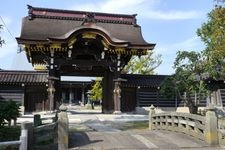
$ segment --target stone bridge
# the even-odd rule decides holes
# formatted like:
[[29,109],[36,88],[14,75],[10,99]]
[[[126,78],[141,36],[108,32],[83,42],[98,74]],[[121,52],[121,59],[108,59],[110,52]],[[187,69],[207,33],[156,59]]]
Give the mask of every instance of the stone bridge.
[[163,130],[161,131],[139,130],[134,130],[130,131],[119,131],[121,132],[115,131],[111,132],[103,131],[99,131],[77,132],[70,132],[70,142],[69,149],[73,150],[77,149],[88,150],[92,149],[97,150],[104,150],[121,149],[132,150],[130,149],[137,150],[153,149],[166,150],[174,150],[187,149],[191,150],[193,149],[198,150],[196,149],[212,150],[223,149],[217,146],[212,146],[201,140],[181,133],[167,131]]
[[[68,135],[69,139],[69,149],[97,149],[95,150],[104,149],[163,149],[192,149],[199,150],[197,149],[211,150],[224,149],[223,146],[225,142],[225,122],[217,117],[213,109],[209,109],[206,113],[206,116],[194,115],[182,113],[163,113],[155,114],[154,107],[150,108],[149,115],[125,114],[120,114],[114,115],[95,113],[83,113],[67,111],[68,113],[69,123],[62,126],[58,133],[58,136],[64,135]],[[136,129],[122,130],[120,127],[129,122],[136,124],[136,121],[145,121],[145,126],[148,125],[143,129]],[[62,142],[61,144],[68,144],[64,139],[58,140]],[[69,133],[67,129],[69,126]],[[66,127],[66,130],[62,129]],[[67,130],[67,132],[62,132]]]
[[224,145],[225,141],[225,120],[223,116],[223,118],[219,118],[214,107],[210,106],[205,110],[207,111],[205,115],[205,116],[198,115],[185,113],[174,113],[176,112],[169,113],[165,113],[155,114],[155,109],[152,105],[150,108],[149,117],[149,129],[152,130],[164,130],[182,133],[192,136],[199,139],[203,140],[210,145]]
[[[89,114],[69,115],[70,121],[70,132],[69,145],[69,149],[127,149],[194,149],[202,149],[206,150],[217,149],[224,149],[216,143],[212,140],[222,139],[221,134],[217,134],[217,132],[213,135],[211,130],[212,126],[207,124],[210,122],[214,125],[217,126],[212,118],[213,114],[213,111],[209,111],[212,117],[208,118],[203,116],[178,113],[166,113],[154,114],[154,108],[152,108],[148,119],[146,115],[144,120],[149,120],[149,128],[144,129],[126,130],[120,130],[119,126],[123,126],[123,119],[127,121],[132,120],[132,119],[137,121],[138,115],[134,114],[109,115],[103,114]],[[218,123],[219,128],[223,128],[222,123]],[[205,135],[207,135],[210,141],[205,140]],[[75,126],[76,130],[74,132],[73,129]],[[75,122],[71,123],[73,119]],[[222,143],[223,139],[219,141]]]

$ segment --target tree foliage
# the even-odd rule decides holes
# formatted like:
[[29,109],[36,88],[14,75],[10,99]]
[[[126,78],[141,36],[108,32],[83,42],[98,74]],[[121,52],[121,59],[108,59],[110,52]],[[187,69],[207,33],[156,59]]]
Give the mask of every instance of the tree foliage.
[[[225,70],[225,11],[224,4],[225,4],[224,0],[217,0],[217,6],[208,14],[208,18],[207,22],[203,23],[201,27],[197,30],[197,34],[205,44],[206,48],[200,53],[192,51],[191,52],[185,51],[179,51],[175,60],[174,65],[175,70],[175,74],[173,75],[165,81],[161,89],[162,93],[172,92],[174,93],[167,96],[175,95],[173,94],[176,93],[180,99],[184,100],[192,113],[193,113],[197,105],[192,101],[191,95],[196,92],[200,97],[201,93],[206,93],[206,86],[201,78],[213,77],[214,79],[218,79],[222,77],[224,78]],[[175,89],[171,90],[174,85]]]
[[102,100],[102,89],[101,82],[101,78],[97,78],[94,84],[93,85],[91,90],[90,91],[90,99],[94,101],[98,101]]
[[20,114],[19,113],[19,105],[15,102],[11,100],[9,101],[4,101],[0,102],[0,126],[4,125],[6,119],[6,122],[7,120],[9,127],[11,124],[11,120],[16,120],[17,118],[17,116],[18,118]]
[[203,23],[201,27],[197,30],[197,34],[205,44],[206,48],[203,52],[206,63],[207,62],[205,66],[206,70],[209,74],[209,76],[214,78],[217,79],[224,75],[225,73],[225,23],[225,12],[224,1],[222,1],[223,5],[218,5],[209,13],[208,14],[208,18],[207,22]]
[[173,98],[177,97],[178,92],[177,94],[178,89],[176,85],[176,78],[175,80],[174,75],[170,75],[172,76],[167,77],[163,82],[160,88],[160,94],[164,96],[165,97],[169,98]]
[[153,57],[153,53],[151,52],[147,54],[149,55],[141,56],[140,58],[136,56],[133,56],[126,66],[124,68],[122,72],[124,73],[135,74],[142,74],[144,75],[155,74],[154,70],[162,63],[161,55],[157,55]]
[[[197,104],[194,102],[192,97],[195,92],[197,93],[199,99],[202,94],[206,92],[206,90],[204,82],[197,78],[201,76],[200,75],[204,74],[204,61],[203,61],[200,53],[193,51],[177,51],[177,56],[174,63],[175,73],[175,74],[168,78],[164,83],[161,88],[161,92],[167,96],[174,97],[174,95],[178,96],[178,98],[182,99],[186,104],[188,106],[191,113],[197,113]],[[170,95],[167,94],[170,93]]]
[[[4,42],[4,41],[0,36],[0,48]],[[3,26],[1,24],[0,26],[0,30],[1,30]]]

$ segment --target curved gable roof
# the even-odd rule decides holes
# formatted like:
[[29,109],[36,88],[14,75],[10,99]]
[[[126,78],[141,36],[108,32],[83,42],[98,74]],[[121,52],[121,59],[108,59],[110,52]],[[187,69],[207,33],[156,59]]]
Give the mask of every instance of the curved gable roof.
[[88,28],[92,30],[93,26],[83,23],[88,22],[92,22],[95,26],[106,34],[109,35],[112,41],[124,41],[129,42],[129,45],[136,46],[141,48],[143,47],[149,49],[153,49],[156,44],[148,43],[143,39],[141,32],[141,27],[136,24],[136,15],[115,14],[111,14],[94,12],[74,11],[44,8],[40,8],[28,6],[29,11],[29,15],[23,18],[22,25],[21,36],[17,40],[19,44],[26,44],[27,41],[48,41],[52,38],[59,38],[69,34],[73,31],[77,30],[81,28]]

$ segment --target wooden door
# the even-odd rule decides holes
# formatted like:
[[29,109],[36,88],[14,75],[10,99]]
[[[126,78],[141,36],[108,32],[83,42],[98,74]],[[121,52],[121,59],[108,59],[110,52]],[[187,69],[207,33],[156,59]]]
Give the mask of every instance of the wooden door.
[[122,88],[121,97],[121,111],[124,112],[131,112],[135,110],[136,104],[136,92],[135,88]]

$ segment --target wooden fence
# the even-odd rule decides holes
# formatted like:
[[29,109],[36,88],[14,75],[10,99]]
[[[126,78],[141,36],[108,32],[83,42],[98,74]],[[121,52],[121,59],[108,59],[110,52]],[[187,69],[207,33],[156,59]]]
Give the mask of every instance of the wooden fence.
[[[57,120],[52,121],[54,122],[48,123],[43,124],[42,121],[45,120],[45,121],[49,119],[44,119],[40,118],[40,120],[36,118],[39,118],[39,116],[34,116],[34,122],[33,135],[31,135],[30,139],[32,139],[32,143],[29,144],[29,148],[32,147],[31,149],[39,150],[50,149],[57,149],[58,136],[57,132],[58,122]],[[51,120],[52,120],[52,118],[48,118]]]
[[0,148],[6,146],[14,146],[20,150],[53,150],[51,149],[58,150],[67,150],[68,148],[68,117],[66,112],[67,108],[63,105],[62,104],[59,108],[60,112],[55,115],[57,116],[53,117],[43,118],[42,119],[40,115],[35,115],[34,118],[34,123],[26,122],[22,123],[21,126],[21,133],[20,140],[15,141],[1,142],[0,143]]
[[12,141],[0,142],[0,149],[8,146],[12,146],[19,149],[20,150],[27,150],[28,148],[28,131],[32,124],[33,123],[25,122],[21,124],[21,132],[20,139],[16,141]]
[[[68,117],[66,111],[67,110],[66,106],[62,105],[59,108],[60,112],[54,117],[46,118],[42,118],[39,116],[34,116],[34,120],[33,137],[28,138],[31,139],[32,139],[33,143],[31,142],[28,147],[32,147],[32,149],[37,150],[48,150],[52,149],[57,150],[57,149],[61,150],[65,150],[68,149]],[[44,123],[42,122],[47,122],[45,121],[49,122],[51,123]],[[46,121],[48,120],[50,120],[51,121]]]

